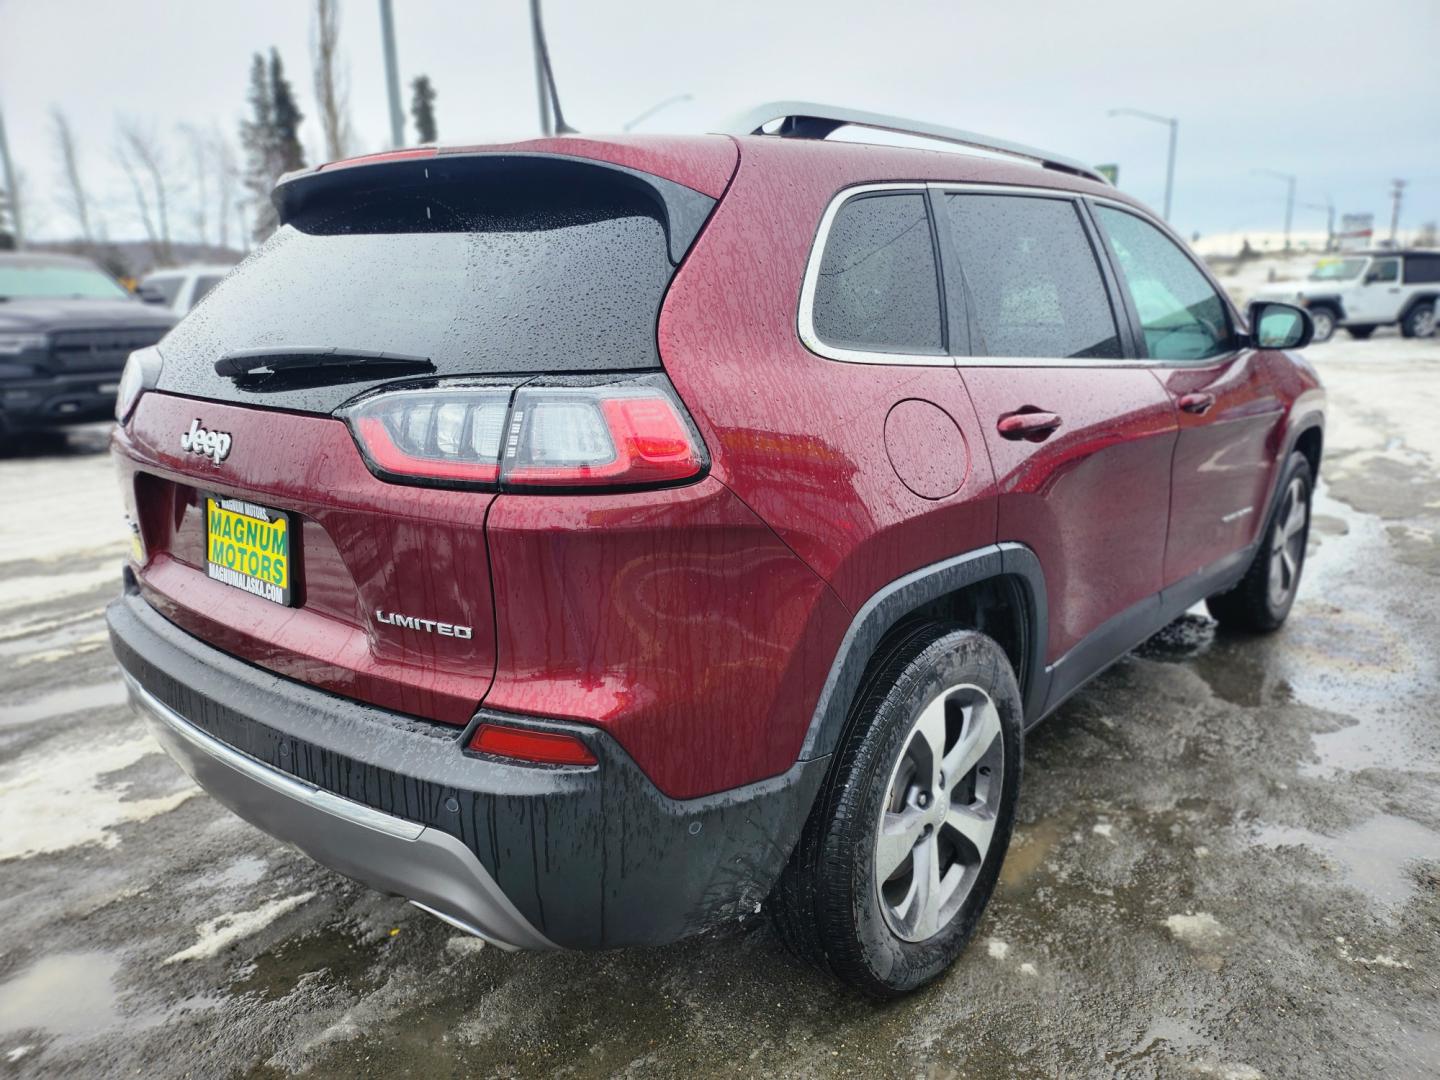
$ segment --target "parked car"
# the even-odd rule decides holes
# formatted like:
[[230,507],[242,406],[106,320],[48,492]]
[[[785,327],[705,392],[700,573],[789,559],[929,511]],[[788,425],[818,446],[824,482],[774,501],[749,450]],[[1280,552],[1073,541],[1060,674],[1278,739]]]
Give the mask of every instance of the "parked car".
[[1306,307],[1315,323],[1315,341],[1329,340],[1336,327],[1344,327],[1353,338],[1367,339],[1378,326],[1398,325],[1405,338],[1433,336],[1436,328],[1436,302],[1440,295],[1440,251],[1383,249],[1342,254],[1320,260],[1304,283],[1298,285],[1273,286],[1258,293],[1257,298],[1292,302]]
[[137,290],[142,299],[150,303],[166,307],[178,317],[185,315],[232,270],[234,266],[216,265],[197,265],[156,271],[141,279]]
[[173,316],[145,306],[90,260],[70,255],[0,252],[0,437],[31,429],[105,419],[112,415],[121,372],[131,351],[155,344],[174,322]]
[[[980,136],[817,105],[762,108],[731,136],[547,139],[501,148],[409,149],[289,176],[275,190],[280,230],[157,347],[136,353],[113,447],[138,544],[108,624],[132,697],[175,760],[224,805],[327,865],[508,949],[664,944],[767,908],[796,951],[878,997],[909,991],[944,971],[969,941],[995,884],[1014,824],[1025,733],[1111,662],[1202,598],[1224,626],[1272,631],[1287,618],[1299,583],[1322,437],[1323,393],[1312,370],[1289,351],[1311,336],[1310,316],[1282,303],[1236,311],[1203,265],[1159,218],[1081,164]],[[824,140],[841,124],[895,128],[1012,155],[1008,160]]]

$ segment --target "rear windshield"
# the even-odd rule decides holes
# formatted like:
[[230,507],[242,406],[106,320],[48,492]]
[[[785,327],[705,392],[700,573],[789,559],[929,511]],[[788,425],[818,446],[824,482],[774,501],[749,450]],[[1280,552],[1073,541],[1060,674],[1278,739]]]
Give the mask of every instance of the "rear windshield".
[[358,387],[300,386],[260,399],[212,371],[215,359],[240,349],[316,347],[427,358],[441,375],[644,369],[659,366],[655,332],[659,309],[672,272],[661,206],[638,186],[608,183],[598,169],[590,183],[577,183],[574,170],[548,178],[528,170],[491,173],[462,182],[407,184],[339,194],[284,225],[164,340],[161,388],[178,393],[326,412],[357,392]]

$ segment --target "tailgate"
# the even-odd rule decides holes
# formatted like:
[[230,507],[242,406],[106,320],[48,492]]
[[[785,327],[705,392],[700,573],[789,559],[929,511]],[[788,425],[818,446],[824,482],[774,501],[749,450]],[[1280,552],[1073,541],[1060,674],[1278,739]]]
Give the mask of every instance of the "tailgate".
[[[235,406],[152,393],[143,396],[130,426],[116,433],[116,458],[132,514],[139,523],[145,553],[137,573],[145,598],[172,622],[214,646],[284,676],[396,711],[453,724],[466,724],[489,687],[494,669],[494,622],[484,528],[490,493],[396,486],[383,482],[368,471],[343,421]],[[246,501],[290,516],[292,606],[285,606],[212,578],[207,571],[205,495]],[[198,419],[202,428],[230,435],[229,451],[220,464],[182,450],[180,440]]]

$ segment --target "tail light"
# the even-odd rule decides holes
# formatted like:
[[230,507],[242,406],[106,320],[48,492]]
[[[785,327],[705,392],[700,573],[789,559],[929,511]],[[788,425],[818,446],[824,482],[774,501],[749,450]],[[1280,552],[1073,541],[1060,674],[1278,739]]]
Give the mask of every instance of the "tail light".
[[359,400],[341,411],[373,472],[393,482],[508,490],[629,489],[681,483],[699,476],[707,465],[702,442],[663,374],[611,379],[584,377],[531,380],[517,386],[453,382],[385,391]]

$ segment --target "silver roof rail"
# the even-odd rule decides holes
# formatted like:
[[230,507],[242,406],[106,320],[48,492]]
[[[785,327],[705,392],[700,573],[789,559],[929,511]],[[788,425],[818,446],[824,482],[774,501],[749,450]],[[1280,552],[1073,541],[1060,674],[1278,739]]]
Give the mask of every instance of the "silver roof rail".
[[800,101],[781,101],[762,104],[741,115],[726,126],[724,133],[732,135],[764,135],[766,126],[778,120],[783,122],[777,134],[783,137],[823,139],[842,126],[855,126],[926,138],[1025,159],[1045,167],[1069,173],[1107,185],[1109,181],[1097,170],[1076,160],[1011,141],[955,128],[860,110]]

